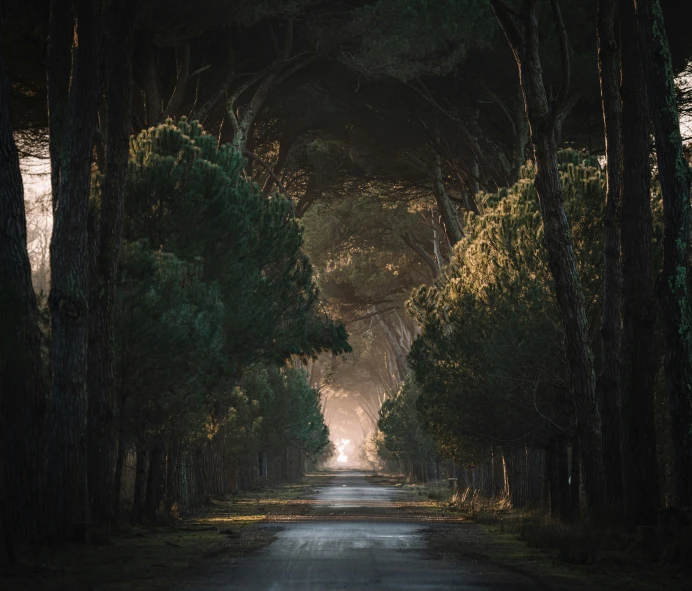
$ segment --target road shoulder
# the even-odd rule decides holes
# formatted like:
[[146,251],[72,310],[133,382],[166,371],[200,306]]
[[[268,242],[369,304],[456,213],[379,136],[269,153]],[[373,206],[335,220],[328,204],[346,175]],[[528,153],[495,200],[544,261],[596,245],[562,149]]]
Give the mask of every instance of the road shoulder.
[[268,485],[253,491],[214,500],[190,513],[158,524],[134,527],[123,525],[102,543],[31,547],[23,554],[20,566],[0,572],[0,588],[21,591],[137,591],[165,589],[176,583],[208,573],[267,546],[276,538],[277,526],[262,526],[266,519],[278,515],[298,515],[305,510],[304,499],[329,480],[326,474],[312,474],[297,483]]

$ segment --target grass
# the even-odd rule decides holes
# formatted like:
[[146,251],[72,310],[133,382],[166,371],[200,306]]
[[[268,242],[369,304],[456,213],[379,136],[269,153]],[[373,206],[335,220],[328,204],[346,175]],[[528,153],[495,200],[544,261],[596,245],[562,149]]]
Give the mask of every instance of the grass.
[[629,589],[635,590],[692,591],[692,576],[684,568],[654,562],[643,552],[641,540],[636,534],[626,534],[612,529],[594,528],[586,520],[568,524],[553,520],[538,510],[513,510],[506,499],[488,500],[468,490],[452,492],[442,483],[424,484],[404,484],[403,487],[419,497],[422,507],[431,502],[447,514],[456,514],[482,531],[475,531],[465,525],[437,528],[427,533],[431,547],[437,553],[465,558],[474,557],[507,567],[546,583],[548,588]]
[[136,527],[124,526],[116,530],[107,542],[100,545],[73,544],[29,548],[23,557],[21,565],[9,572],[0,572],[0,588],[5,589],[33,591],[87,591],[91,589],[107,591],[140,591],[167,588],[172,582],[184,580],[198,572],[226,563],[264,547],[274,539],[273,531],[263,528],[253,527],[272,514],[290,514],[302,510],[298,498],[320,484],[325,477],[321,475],[311,475],[299,483],[267,486],[261,489],[215,500],[196,511],[160,525]]

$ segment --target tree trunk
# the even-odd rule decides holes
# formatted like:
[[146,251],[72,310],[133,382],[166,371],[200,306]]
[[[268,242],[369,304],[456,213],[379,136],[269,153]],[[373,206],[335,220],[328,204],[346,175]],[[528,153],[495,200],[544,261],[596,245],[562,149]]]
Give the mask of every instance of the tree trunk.
[[96,243],[91,253],[93,283],[90,287],[88,368],[88,471],[92,521],[109,523],[114,517],[114,479],[118,437],[116,419],[118,407],[115,394],[114,311],[115,289],[122,239],[126,177],[129,153],[133,41],[134,25],[137,11],[130,1],[120,0],[107,21],[113,26],[109,31],[109,63],[106,91],[106,101],[108,113],[105,168],[101,188],[100,211]]
[[171,514],[173,510],[173,506],[178,502],[178,491],[180,479],[181,467],[181,448],[179,440],[176,440],[167,446],[168,453],[166,459],[166,490],[165,495],[164,510],[167,515]]
[[399,375],[399,383],[403,381],[408,374],[409,370],[406,358],[407,356],[407,352],[403,350],[382,316],[380,316],[379,321],[393,354],[396,363],[396,367]]
[[579,516],[581,512],[580,499],[580,489],[581,485],[580,478],[581,473],[580,464],[580,452],[578,439],[574,439],[572,442],[571,457],[571,478],[570,487],[571,509],[571,516],[573,520],[576,520]]
[[569,65],[566,35],[557,0],[551,0],[554,16],[561,38],[563,66],[563,86],[553,106],[548,103],[539,54],[539,28],[538,9],[540,2],[529,2],[520,20],[501,2],[491,0],[491,4],[513,50],[518,66],[536,164],[535,184],[544,226],[544,242],[553,279],[564,332],[570,386],[577,422],[577,431],[583,451],[584,475],[590,512],[597,519],[604,515],[604,473],[602,449],[601,420],[596,394],[594,369],[583,296],[569,225],[565,211],[557,158],[557,146],[555,138],[555,121],[566,99],[569,77]]
[[623,324],[623,378],[622,399],[624,428],[622,444],[623,460],[624,510],[626,521],[632,525],[650,525],[659,502],[654,416],[654,380],[656,369],[654,350],[654,336],[656,309],[652,254],[653,226],[650,199],[649,136],[649,113],[641,43],[632,2],[622,2],[620,11],[622,39],[622,115],[623,119],[622,212]]
[[[0,287],[0,407],[0,515],[0,565],[7,559],[14,561],[23,541],[37,538],[43,522],[41,494],[43,490],[41,431],[45,396],[44,385],[42,380],[41,339],[37,299],[32,285],[30,260],[27,250],[27,234],[24,201],[24,190],[9,108],[10,84],[2,55],[0,55]],[[0,22],[0,49],[4,43],[2,36],[4,22]]]
[[514,170],[515,178],[518,178],[522,167],[526,162],[526,151],[529,140],[529,130],[521,87],[518,90],[518,97],[513,101],[514,107]]
[[143,444],[138,444],[136,455],[136,467],[134,492],[132,508],[130,520],[132,524],[139,524],[143,523],[145,512],[145,502],[146,494],[147,476],[149,469],[149,455],[148,451]]
[[664,321],[666,350],[665,365],[671,412],[671,428],[674,447],[674,476],[677,505],[685,507],[692,507],[692,339],[690,323],[692,317],[688,289],[688,279],[690,255],[690,212],[689,169],[683,153],[672,64],[660,3],[656,0],[636,0],[637,14],[646,45],[645,60],[655,133],[657,158],[664,208],[663,268],[658,284],[658,293]]
[[125,461],[127,454],[127,449],[126,440],[121,431],[118,443],[117,450],[117,456],[115,465],[113,500],[112,514],[115,522],[120,518],[121,503],[121,498],[122,476]]
[[558,438],[557,445],[558,477],[560,501],[560,517],[562,521],[567,522],[571,521],[572,515],[569,482],[569,470],[568,459],[567,440],[564,438]]
[[558,519],[560,515],[561,500],[560,493],[561,492],[559,480],[558,459],[558,444],[556,438],[550,441],[547,451],[546,464],[546,471],[549,483],[550,499],[550,514],[553,519]]
[[146,490],[144,508],[144,514],[147,520],[151,522],[156,522],[158,508],[161,502],[164,484],[164,469],[165,450],[163,440],[158,436],[153,442],[150,453],[149,470],[146,483]]
[[618,44],[616,35],[615,22],[618,0],[600,0],[598,11],[598,55],[603,117],[604,122],[607,169],[607,184],[604,229],[604,267],[603,310],[601,329],[601,350],[602,368],[598,383],[601,405],[604,461],[606,480],[606,507],[622,506],[622,462],[621,447],[623,426],[621,410],[622,334],[622,277],[620,228],[622,149],[622,112],[619,83]]
[[146,103],[146,122],[149,127],[158,125],[161,121],[163,113],[163,103],[154,48],[150,40],[145,40],[145,52],[143,60],[144,76],[144,91]]
[[[51,288],[50,295],[53,381],[48,434],[48,486],[54,503],[53,514],[58,516],[57,536],[69,534],[73,523],[89,519],[86,466],[88,298],[87,289],[87,217],[91,178],[92,152],[100,87],[99,65],[100,43],[100,4],[85,0],[76,2],[76,20],[74,57],[65,114],[51,113],[51,134],[56,151],[51,154],[51,168],[57,183],[57,192],[54,196],[53,231],[51,246]],[[51,5],[51,35],[58,37],[66,32],[53,30],[64,26],[63,17],[65,11],[71,14],[72,6],[67,0],[52,0]],[[64,124],[52,125],[57,118],[61,118]],[[55,133],[62,133],[62,137],[55,138]]]

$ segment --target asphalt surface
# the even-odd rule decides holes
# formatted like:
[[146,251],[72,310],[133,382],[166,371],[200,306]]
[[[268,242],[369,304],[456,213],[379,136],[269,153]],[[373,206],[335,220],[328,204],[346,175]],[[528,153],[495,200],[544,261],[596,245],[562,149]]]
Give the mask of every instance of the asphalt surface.
[[458,562],[435,557],[426,547],[424,531],[436,524],[407,516],[400,508],[406,496],[397,487],[371,485],[363,472],[342,471],[336,473],[327,486],[321,488],[311,500],[309,513],[294,520],[266,526],[277,528],[277,539],[261,552],[239,559],[225,571],[215,574],[211,579],[180,587],[186,590],[305,591],[531,591],[545,588],[536,582],[517,574],[505,571],[500,567],[471,560]]

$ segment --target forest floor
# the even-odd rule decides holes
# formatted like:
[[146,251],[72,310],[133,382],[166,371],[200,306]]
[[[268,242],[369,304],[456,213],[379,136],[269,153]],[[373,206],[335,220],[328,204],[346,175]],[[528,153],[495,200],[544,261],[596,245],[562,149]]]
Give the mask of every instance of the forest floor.
[[576,589],[688,591],[692,591],[692,565],[686,570],[678,566],[654,562],[646,557],[636,537],[605,531],[593,531],[584,526],[568,526],[555,522],[536,512],[515,511],[502,504],[483,503],[479,498],[452,505],[446,485],[434,483],[429,485],[403,484],[398,477],[382,477],[382,481],[397,482],[399,486],[420,498],[421,505],[447,518],[458,516],[464,521],[459,524],[438,526],[427,531],[427,542],[432,552],[451,559],[473,558],[501,566],[532,577],[543,584],[544,588],[556,591]]
[[170,588],[172,584],[204,571],[221,560],[227,562],[252,553],[274,541],[274,531],[253,526],[275,515],[290,515],[301,511],[301,499],[327,478],[323,474],[312,474],[297,483],[269,485],[255,491],[247,491],[226,499],[217,499],[189,514],[159,525],[123,526],[114,532],[107,541],[99,544],[72,544],[29,548],[24,554],[20,566],[8,571],[0,571],[0,589],[24,591],[138,591]]

